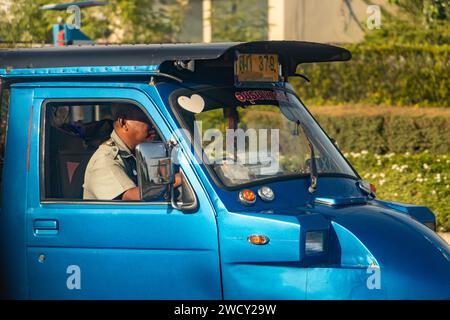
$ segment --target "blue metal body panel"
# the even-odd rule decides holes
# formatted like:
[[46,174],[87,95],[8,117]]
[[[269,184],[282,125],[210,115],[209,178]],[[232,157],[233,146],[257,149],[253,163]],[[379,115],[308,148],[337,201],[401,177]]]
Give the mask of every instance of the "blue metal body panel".
[[408,215],[419,221],[423,223],[426,222],[435,222],[435,216],[429,208],[422,206],[410,204],[406,204],[395,202],[391,202],[379,200],[376,200],[375,204],[376,203],[382,206],[390,208]]
[[[39,138],[41,111],[45,98],[60,99],[126,99],[135,101],[145,107],[160,129],[165,138],[170,138],[170,132],[158,109],[144,92],[137,86],[117,83],[113,85],[93,84],[76,86],[63,82],[16,85],[12,92],[22,90],[30,94],[16,95],[33,104],[29,167],[27,173],[25,157],[21,179],[16,178],[18,193],[3,193],[3,208],[10,232],[3,235],[2,244],[13,242],[15,246],[7,249],[22,257],[12,259],[14,267],[10,271],[16,290],[7,292],[11,297],[36,299],[59,298],[69,299],[90,298],[150,298],[218,299],[222,297],[216,221],[214,211],[193,170],[188,166],[181,166],[191,183],[202,206],[198,211],[192,214],[185,214],[172,208],[167,204],[104,204],[74,203],[41,203],[39,189],[39,157],[40,147]],[[8,150],[10,156],[5,167],[6,179],[15,179],[7,175],[18,171],[16,156],[26,155],[27,127],[12,121],[8,131],[12,145]],[[82,289],[70,291],[66,288],[67,266],[77,265],[82,273]],[[28,123],[31,109],[22,102],[12,100],[11,109],[22,113],[24,123]],[[16,210],[18,219],[11,219],[10,205],[22,206]],[[16,125],[23,135],[13,135]],[[58,229],[58,233],[48,233],[55,225]],[[14,147],[26,148],[15,153]],[[42,229],[48,232],[40,233],[35,229]],[[16,239],[23,239],[26,244],[20,243]],[[26,233],[18,237],[20,230]]]
[[[43,103],[48,99],[130,99],[143,106],[156,123],[165,139],[171,139],[180,125],[169,105],[168,96],[177,86],[173,84],[150,85],[143,83],[119,82],[51,81],[55,75],[76,74],[87,77],[94,74],[135,74],[156,72],[157,66],[137,68],[117,66],[50,70],[0,70],[2,77],[39,77],[41,81],[13,84],[7,138],[0,222],[3,266],[8,277],[8,296],[21,299],[147,299],[444,299],[450,299],[450,247],[421,222],[434,221],[434,216],[427,208],[369,199],[357,185],[357,180],[343,177],[319,177],[318,189],[314,194],[308,193],[309,177],[266,183],[275,193],[275,201],[265,203],[259,198],[253,206],[244,206],[237,201],[239,190],[227,190],[218,185],[201,164],[195,162],[188,143],[183,137],[177,136],[181,149],[181,165],[198,198],[198,211],[189,214],[173,209],[168,204],[84,203],[41,202],[40,193],[40,122]],[[305,249],[306,235],[314,230],[327,234],[324,252],[310,256]],[[77,266],[81,271],[80,289],[68,289],[71,266]],[[266,245],[253,245],[248,240],[249,235],[264,235],[270,239]],[[330,199],[335,205],[316,204],[316,198]],[[259,186],[250,187],[256,194]],[[375,276],[375,288],[371,284]]]
[[5,288],[10,296],[24,299],[28,297],[28,288],[27,265],[25,250],[26,246],[26,191],[28,183],[27,176],[27,156],[28,134],[28,126],[33,95],[31,91],[17,88],[12,88],[11,93],[10,108],[8,118],[8,123],[4,165],[3,171],[2,204],[2,210],[0,218],[2,258],[1,258]]
[[[50,79],[56,76],[77,76],[82,77],[99,75],[116,76],[127,76],[147,74],[155,74],[158,69],[159,65],[151,65],[147,66],[103,66],[81,67],[71,67],[49,68],[39,68],[17,69],[5,70],[7,69],[0,69],[0,76],[4,78],[31,77],[35,78],[40,77]],[[76,84],[72,83],[69,86]]]

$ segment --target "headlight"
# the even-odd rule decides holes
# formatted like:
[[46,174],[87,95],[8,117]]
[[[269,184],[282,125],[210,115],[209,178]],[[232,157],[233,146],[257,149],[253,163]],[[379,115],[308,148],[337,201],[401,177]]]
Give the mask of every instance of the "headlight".
[[306,232],[305,243],[305,254],[308,255],[314,255],[324,253],[326,249],[326,230],[321,230],[323,231],[310,231]]

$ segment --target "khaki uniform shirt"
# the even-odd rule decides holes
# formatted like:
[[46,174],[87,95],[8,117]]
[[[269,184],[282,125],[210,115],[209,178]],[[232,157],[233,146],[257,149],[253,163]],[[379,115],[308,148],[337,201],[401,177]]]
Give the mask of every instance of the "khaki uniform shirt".
[[118,198],[126,191],[137,186],[136,158],[113,129],[111,138],[102,144],[98,148],[91,158],[87,166],[85,173],[83,199],[100,200],[112,200]]

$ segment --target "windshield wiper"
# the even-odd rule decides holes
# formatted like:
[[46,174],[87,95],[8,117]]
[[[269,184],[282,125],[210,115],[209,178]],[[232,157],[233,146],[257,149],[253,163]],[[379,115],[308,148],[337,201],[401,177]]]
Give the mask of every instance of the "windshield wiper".
[[310,175],[311,183],[308,189],[309,193],[313,193],[315,192],[317,188],[318,176],[316,162],[314,151],[314,147],[312,143],[308,137],[307,136],[308,144],[309,144],[311,157],[310,162]]
[[309,163],[310,169],[310,177],[311,183],[309,187],[308,186],[308,190],[311,194],[315,192],[317,188],[318,178],[317,167],[316,163],[314,147],[310,139],[306,134],[304,130],[304,128],[301,124],[299,120],[297,120],[297,128],[300,127],[304,136],[307,139],[310,150],[310,154],[311,158]]

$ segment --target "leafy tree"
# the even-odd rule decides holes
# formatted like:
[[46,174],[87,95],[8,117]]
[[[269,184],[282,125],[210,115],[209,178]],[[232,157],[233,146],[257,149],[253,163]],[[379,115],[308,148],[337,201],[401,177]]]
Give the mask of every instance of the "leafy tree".
[[116,37],[123,42],[128,43],[161,42],[176,42],[183,22],[184,14],[188,7],[188,0],[174,0],[161,2],[153,0],[140,0],[128,1],[112,0],[107,8],[110,19],[110,25],[116,34],[121,33]]
[[419,43],[438,44],[450,44],[450,0],[391,0],[389,1],[397,7],[395,14],[391,14],[387,11],[383,10],[383,23],[381,29],[369,31],[366,32],[366,41],[371,43],[378,44],[394,43],[397,44],[415,44]]
[[212,37],[213,41],[241,41],[264,40],[268,38],[267,0],[248,0],[244,1],[234,0],[224,1],[220,0],[212,1]]
[[405,12],[408,16],[408,18],[412,18],[414,21],[419,22],[429,27],[446,20],[450,19],[450,1],[446,0],[391,0],[391,2],[395,4]]
[[41,0],[31,1],[33,0],[15,0],[11,5],[8,12],[2,11],[0,15],[7,18],[12,16],[12,20],[4,19],[0,20],[0,39],[10,42],[43,42],[48,41],[51,36],[49,32],[47,17],[48,17],[39,7],[44,4],[45,1]]
[[[109,0],[109,5],[102,7],[87,8],[82,10],[81,27],[84,32],[93,39],[101,39],[105,41],[112,37],[114,42],[129,43],[175,42],[180,31],[185,12],[188,7],[188,0]],[[49,44],[52,40],[52,24],[56,23],[59,16],[65,21],[70,15],[64,11],[44,11],[39,8],[43,5],[47,4],[49,0],[14,0],[6,13],[0,11],[0,16],[11,18],[0,20],[0,39],[14,44],[18,42],[40,43],[45,42]]]

